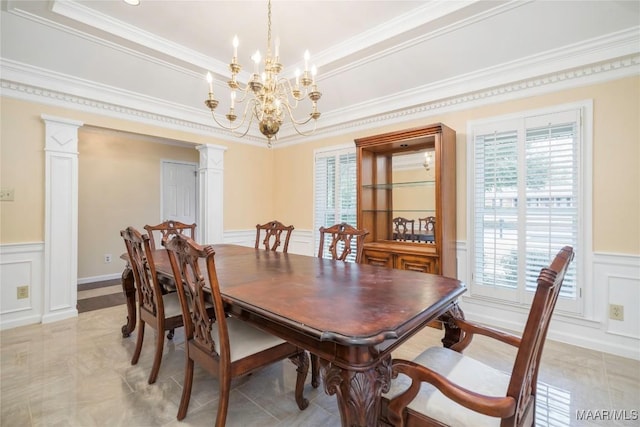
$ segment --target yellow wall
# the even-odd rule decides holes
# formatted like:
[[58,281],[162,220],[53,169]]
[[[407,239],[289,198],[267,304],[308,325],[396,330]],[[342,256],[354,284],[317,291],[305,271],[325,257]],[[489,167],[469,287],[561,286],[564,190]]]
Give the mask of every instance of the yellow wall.
[[[274,186],[282,191],[278,195],[280,202],[275,207],[275,215],[285,217],[298,228],[312,229],[312,215],[313,151],[318,148],[348,143],[357,138],[400,129],[441,122],[457,131],[457,240],[466,240],[466,165],[467,123],[471,121],[524,111],[592,99],[594,104],[593,145],[593,251],[640,255],[640,77],[631,77],[614,81],[475,108],[438,115],[397,125],[389,125],[351,132],[301,145],[275,150],[275,162],[283,170],[285,165],[299,163],[294,172],[286,170],[276,173]],[[300,205],[308,199],[308,208]],[[289,195],[293,197],[283,201]]]
[[[182,147],[157,143],[124,133],[109,133],[81,130],[80,129],[78,149],[79,154],[78,241],[78,278],[89,277],[117,272],[125,266],[117,257],[126,250],[119,232],[128,226],[133,226],[143,233],[143,225],[160,223],[160,190],[161,160],[185,161],[198,164],[199,154],[194,147]],[[113,254],[113,260],[111,264],[104,263],[104,254]]]
[[[45,129],[42,114],[83,122],[85,126],[117,130],[120,137],[80,129],[78,145],[79,155],[79,249],[78,278],[120,272],[122,267],[116,259],[120,252],[119,229],[129,224],[140,227],[147,223],[157,223],[159,219],[160,159],[168,159],[198,162],[198,152],[193,148],[186,148],[151,142],[156,137],[184,142],[196,145],[210,143],[227,147],[224,156],[224,230],[251,229],[258,222],[272,220],[274,200],[271,177],[273,169],[273,150],[245,144],[224,142],[214,138],[56,107],[0,97],[0,185],[2,189],[15,189],[15,200],[0,202],[0,244],[38,242],[44,241],[45,154],[44,149]],[[114,262],[108,266],[102,262],[105,252],[114,255]],[[100,238],[87,240],[87,230]],[[93,225],[91,217],[96,217],[101,224]],[[131,136],[127,132],[151,137]]]
[[[590,99],[594,101],[593,230],[594,251],[640,254],[640,129],[640,77],[631,77],[610,82],[450,113],[443,114],[404,123],[354,131],[297,145],[269,150],[249,145],[224,142],[211,137],[155,127],[119,119],[6,98],[0,100],[2,115],[0,126],[0,186],[15,189],[15,201],[0,203],[0,244],[43,241],[44,234],[44,125],[39,115],[46,114],[81,121],[89,125],[184,141],[196,144],[211,143],[226,146],[224,182],[224,231],[252,229],[257,222],[264,223],[274,218],[303,230],[313,229],[313,151],[318,148],[351,143],[356,138],[383,132],[438,122],[444,123],[457,131],[458,240],[466,240],[466,130],[468,121]],[[82,145],[81,141],[80,166],[82,170]]]

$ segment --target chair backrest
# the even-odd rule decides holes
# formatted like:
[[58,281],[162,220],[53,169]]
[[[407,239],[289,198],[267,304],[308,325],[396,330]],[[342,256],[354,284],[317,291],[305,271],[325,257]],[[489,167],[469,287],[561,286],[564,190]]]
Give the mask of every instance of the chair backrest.
[[137,290],[140,309],[145,310],[157,317],[164,317],[164,308],[161,289],[156,272],[152,251],[150,244],[150,239],[146,234],[142,234],[132,227],[128,227],[120,232],[124,240],[128,255],[131,268],[133,272]]
[[[220,356],[220,367],[227,367],[231,364],[228,332],[222,299],[214,261],[215,252],[212,246],[201,246],[192,239],[181,234],[177,234],[174,238],[162,241],[167,250],[173,273],[176,280],[176,286],[182,310],[185,330],[185,339],[193,341],[197,347],[206,352],[210,356]],[[211,299],[216,315],[212,319],[206,311],[210,306],[205,302],[205,292],[210,293]],[[217,329],[217,335],[212,335],[213,329]],[[209,285],[208,289],[204,290],[205,284]],[[203,266],[207,271],[200,271]],[[212,327],[215,321],[217,328]]]
[[523,412],[526,408],[531,395],[536,395],[537,378],[539,365],[549,325],[567,269],[574,256],[573,247],[565,246],[558,253],[548,268],[542,269],[537,280],[537,287],[513,367],[511,378],[506,394],[515,398],[517,402],[516,419],[520,419]]
[[392,220],[394,226],[395,236],[395,240],[413,240],[415,232],[414,228],[415,220],[410,220],[406,218],[402,217],[397,217]]
[[324,244],[326,236],[330,236],[331,242],[328,250],[334,260],[338,260],[345,261],[352,252],[353,240],[355,239],[356,254],[355,255],[355,262],[360,263],[362,258],[364,238],[370,233],[366,230],[359,230],[352,226],[346,223],[340,223],[327,228],[323,227],[319,229],[320,235],[320,239],[318,257],[323,258]]
[[[433,234],[435,230],[435,226],[436,218],[433,216],[429,216],[427,217],[418,219],[419,223],[419,232],[423,232],[429,234]],[[423,225],[424,222],[424,227]]]
[[[261,243],[266,251],[276,251],[281,244],[282,240],[282,235],[284,232],[284,244],[282,247],[282,252],[287,254],[291,234],[294,229],[294,225],[287,226],[276,220],[272,221],[262,225],[258,224],[256,226],[256,233],[255,248],[258,249]],[[263,229],[265,231],[265,235],[264,239],[261,239],[261,233]]]
[[154,232],[159,232],[158,235],[161,236],[160,242],[167,238],[177,234],[183,234],[187,231],[189,232],[188,236],[195,240],[196,224],[185,224],[178,221],[168,220],[156,225],[145,225],[144,228],[149,236],[152,250],[156,250],[157,246],[154,237]]

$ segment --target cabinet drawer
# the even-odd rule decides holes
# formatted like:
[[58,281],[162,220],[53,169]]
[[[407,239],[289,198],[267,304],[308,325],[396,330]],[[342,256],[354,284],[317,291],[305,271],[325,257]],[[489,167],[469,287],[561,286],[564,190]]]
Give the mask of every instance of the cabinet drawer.
[[414,271],[437,274],[438,272],[437,258],[431,257],[413,255],[397,254],[395,262],[395,268]]
[[393,253],[381,251],[364,250],[363,254],[363,258],[362,262],[366,264],[381,266],[392,268],[394,267],[394,257]]

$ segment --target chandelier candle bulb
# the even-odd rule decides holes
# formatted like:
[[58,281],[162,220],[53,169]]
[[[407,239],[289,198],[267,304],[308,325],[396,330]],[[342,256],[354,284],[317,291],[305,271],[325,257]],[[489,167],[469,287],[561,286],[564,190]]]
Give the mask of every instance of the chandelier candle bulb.
[[206,77],[209,87],[209,92],[212,96],[213,92],[213,78],[210,72],[208,72]]
[[234,50],[233,53],[233,60],[234,64],[236,62],[237,54],[237,49],[239,45],[239,40],[237,36],[238,35],[235,35],[232,42]]

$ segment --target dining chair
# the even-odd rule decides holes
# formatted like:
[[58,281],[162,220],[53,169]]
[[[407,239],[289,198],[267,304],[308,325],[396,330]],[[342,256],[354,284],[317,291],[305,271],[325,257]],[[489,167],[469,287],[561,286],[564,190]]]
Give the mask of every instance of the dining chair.
[[144,227],[150,239],[152,250],[156,250],[157,246],[155,242],[154,234],[161,236],[160,241],[178,234],[183,234],[187,231],[190,238],[195,239],[196,223],[191,224],[187,224],[177,221],[171,220],[167,220],[157,225],[145,225]]
[[[319,230],[320,236],[318,255],[319,259],[324,257],[324,248],[325,240],[330,239],[328,251],[333,260],[346,261],[349,256],[353,251],[353,245],[355,245],[355,254],[354,261],[360,264],[363,254],[363,245],[365,237],[370,233],[365,229],[358,229],[347,223],[343,222],[329,227],[320,226]],[[311,354],[312,387],[317,388],[319,384],[319,361],[318,356]]]
[[428,243],[435,243],[435,230],[436,218],[433,216],[428,216],[423,218],[418,218],[418,224],[419,222],[418,231],[418,236],[424,236],[424,241]]
[[[287,253],[291,234],[294,229],[294,225],[287,226],[276,220],[274,220],[262,225],[258,224],[256,226],[256,233],[255,248],[258,249],[261,243],[266,251],[276,251],[281,244],[283,233],[284,235],[284,244],[282,248],[282,253]],[[265,233],[264,239],[260,238],[263,230]]]
[[353,245],[355,245],[355,262],[360,264],[363,253],[363,245],[365,237],[370,233],[364,229],[360,230],[344,222],[326,228],[324,227],[319,227],[320,237],[318,257],[322,258],[324,255],[324,245],[326,239],[331,239],[328,250],[331,258],[335,260],[346,261],[349,256],[353,251]]
[[404,241],[413,241],[415,234],[415,220],[411,220],[403,217],[396,217],[392,219],[394,227],[395,240]]
[[172,339],[174,329],[183,326],[182,313],[177,293],[164,293],[159,283],[157,275],[149,236],[141,233],[132,227],[128,227],[120,232],[124,240],[137,291],[138,303],[138,330],[136,346],[131,362],[133,366],[138,362],[144,340],[145,326],[148,325],[155,329],[155,355],[151,371],[147,383],[152,384],[156,381],[161,363],[164,345],[164,332],[169,331],[167,338]]
[[[177,419],[182,420],[187,415],[193,382],[194,366],[196,362],[207,371],[217,377],[219,393],[216,426],[221,427],[225,425],[232,379],[249,374],[263,367],[288,358],[297,366],[297,377],[295,391],[295,400],[301,410],[308,406],[308,400],[303,397],[304,385],[309,367],[309,358],[304,350],[277,337],[263,331],[240,319],[226,316],[214,260],[215,251],[212,246],[202,246],[186,236],[178,235],[172,239],[163,241],[168,253],[171,266],[177,286],[185,327],[185,352],[186,362],[183,389]],[[214,317],[204,314],[209,300],[214,309]]]
[[[398,359],[392,360],[392,375],[394,379],[389,392],[383,396],[382,414],[393,426],[450,426],[454,425],[477,426],[534,426],[538,371],[549,324],[565,275],[574,253],[572,247],[566,245],[555,257],[548,268],[542,268],[537,280],[537,286],[524,330],[520,337],[515,335],[460,319],[453,320],[462,333],[462,339],[450,348],[431,347],[411,361]],[[477,333],[518,348],[511,373],[503,372],[462,353]]]

